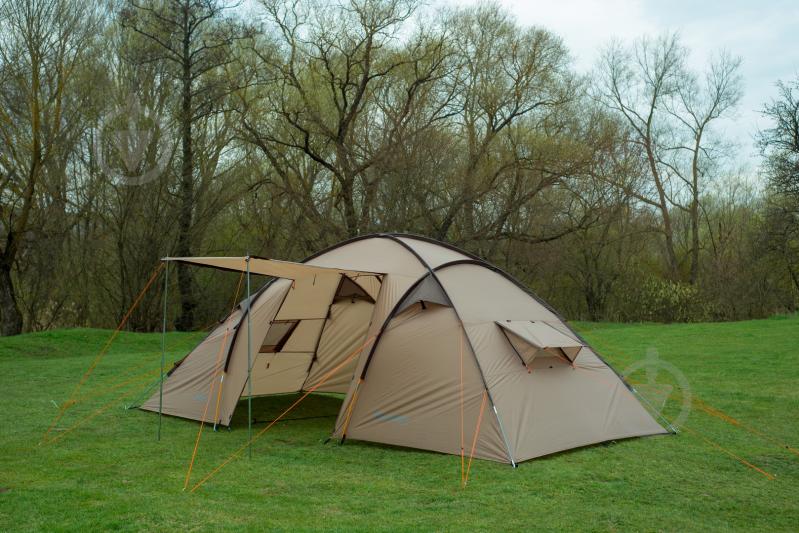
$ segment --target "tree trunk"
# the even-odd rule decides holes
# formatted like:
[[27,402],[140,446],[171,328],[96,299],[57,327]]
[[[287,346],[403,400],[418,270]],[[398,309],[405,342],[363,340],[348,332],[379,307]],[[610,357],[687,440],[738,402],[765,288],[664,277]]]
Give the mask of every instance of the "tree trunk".
[[697,283],[699,274],[699,248],[700,244],[699,239],[699,200],[696,188],[695,187],[690,211],[691,221],[691,234],[692,240],[691,257],[690,282],[692,285]]
[[665,238],[665,243],[669,276],[672,281],[679,281],[679,264],[675,250],[673,234],[673,230],[666,193],[658,171],[656,158],[651,146],[652,142],[648,132],[645,141],[645,145],[648,161],[654,182],[657,190],[659,207],[663,221],[663,230]]
[[690,283],[693,285],[698,281],[699,271],[699,247],[700,243],[699,230],[699,153],[702,135],[702,130],[700,129],[696,136],[692,161],[692,200],[690,209],[692,246],[691,251]]
[[16,335],[22,332],[23,320],[17,301],[11,273],[11,265],[0,264],[0,333],[4,336]]
[[592,280],[587,279],[584,294],[588,315],[588,319],[593,322],[597,322],[601,320],[602,311],[604,307],[600,297],[592,284]]
[[661,207],[664,225],[665,242],[669,272],[669,277],[674,281],[679,281],[680,276],[679,271],[679,262],[676,255],[673,234],[673,230],[667,204]]
[[31,123],[30,127],[32,142],[31,160],[27,179],[21,199],[22,203],[19,215],[11,222],[5,241],[5,245],[0,262],[0,327],[0,334],[5,336],[18,334],[22,332],[23,324],[23,318],[19,309],[12,277],[12,266],[17,256],[22,242],[20,237],[27,231],[29,219],[34,205],[34,196],[42,162],[41,129],[41,122],[39,94],[41,83],[39,76],[39,65],[38,56],[32,53],[31,61],[32,65],[30,109],[31,113]]
[[[179,202],[177,256],[193,256],[192,236],[194,197],[192,127],[192,74],[190,58],[190,37],[187,33],[184,37],[184,59],[182,77],[181,131],[182,159],[179,196]],[[183,331],[191,330],[194,325],[194,311],[196,307],[193,272],[190,266],[180,263],[177,269],[181,313],[176,322],[176,328]]]
[[353,180],[348,176],[341,180],[341,188],[342,200],[344,204],[345,224],[348,237],[356,237],[359,233],[359,227],[358,218],[355,205]]

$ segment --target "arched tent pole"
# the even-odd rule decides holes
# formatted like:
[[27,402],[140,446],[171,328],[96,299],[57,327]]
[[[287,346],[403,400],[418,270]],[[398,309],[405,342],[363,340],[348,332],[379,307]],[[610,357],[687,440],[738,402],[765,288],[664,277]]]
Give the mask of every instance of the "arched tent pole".
[[[461,333],[465,338],[473,355],[486,392],[487,398],[491,402],[491,406],[497,420],[501,435],[505,444],[509,459],[513,468],[518,467],[513,457],[509,441],[492,395],[486,380],[476,352],[467,332],[466,333],[465,325],[453,302],[452,308],[460,324],[462,332]],[[449,297],[446,290],[440,282],[435,274],[431,269],[431,273],[441,287],[445,294]]]
[[[403,301],[424,278],[431,275],[448,299],[452,301],[436,274],[435,270],[411,247],[393,234],[376,234],[371,236],[385,238],[392,240],[407,250],[428,270],[428,274],[421,276],[406,292],[397,302],[385,320],[372,346],[362,371],[359,383],[363,381],[370,363],[379,343],[381,337],[388,324],[392,320]],[[464,324],[454,304],[452,304],[452,308],[455,313],[462,330],[462,334],[466,337],[467,342],[473,355],[487,395],[498,423],[499,428],[508,454],[508,458],[515,469],[516,465],[504,427],[490,391],[475,351],[470,339],[466,333]],[[341,443],[346,439],[346,433],[343,433]],[[350,404],[355,402],[351,399]]]
[[[470,338],[467,333],[462,319],[454,303],[452,303],[452,308],[460,324],[470,349],[473,355],[485,389],[488,399],[491,403],[492,409],[496,417],[501,434],[505,444],[509,459],[514,469],[516,465],[504,427],[486,380],[476,352]],[[389,238],[399,243],[407,249],[428,269],[429,275],[431,275],[448,299],[452,302],[447,291],[441,283],[435,271],[412,247],[392,234]]]
[[165,351],[166,347],[165,343],[167,323],[168,280],[169,263],[165,261],[165,269],[163,295],[162,337],[161,342],[160,382],[159,385],[159,412],[158,421],[157,440],[160,441],[162,424],[163,398],[164,370],[165,362]]
[[247,351],[248,373],[248,457],[251,458],[252,454],[252,344],[251,321],[251,297],[250,262],[249,254],[246,258],[246,274],[247,308],[246,312],[247,316]]

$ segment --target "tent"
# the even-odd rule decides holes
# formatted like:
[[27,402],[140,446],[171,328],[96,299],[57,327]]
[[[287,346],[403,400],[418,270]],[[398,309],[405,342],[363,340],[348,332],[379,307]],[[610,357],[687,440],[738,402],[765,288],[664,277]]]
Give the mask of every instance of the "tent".
[[143,404],[141,409],[228,426],[241,398],[302,391],[337,393],[345,395],[331,436],[457,454],[473,445],[474,457],[514,464],[528,459],[599,442],[668,432],[642,407],[633,389],[549,306],[502,270],[464,251],[424,237],[400,234],[373,234],[344,241],[299,263],[256,258],[170,258],[190,264],[271,276],[273,280],[234,309],[193,351],[176,363],[163,382],[163,388]]

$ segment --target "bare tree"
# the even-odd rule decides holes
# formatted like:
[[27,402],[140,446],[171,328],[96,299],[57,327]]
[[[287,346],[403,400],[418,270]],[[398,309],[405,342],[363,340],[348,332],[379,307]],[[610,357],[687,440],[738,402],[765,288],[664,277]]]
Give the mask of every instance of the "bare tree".
[[640,147],[644,156],[652,188],[642,184],[641,190],[625,185],[628,193],[634,195],[636,199],[659,210],[662,220],[668,271],[673,280],[679,278],[679,261],[677,256],[671,210],[675,200],[671,177],[660,164],[661,157],[658,150],[666,133],[660,126],[659,113],[666,100],[676,95],[682,79],[685,50],[680,44],[675,34],[654,39],[644,38],[637,43],[632,52],[615,43],[606,51],[601,61],[602,84],[600,99],[611,109],[619,113],[626,121],[632,132],[631,141]]
[[687,73],[679,87],[677,101],[668,104],[668,111],[685,131],[684,140],[668,148],[675,153],[671,159],[662,161],[689,189],[688,211],[691,225],[690,272],[689,282],[697,283],[700,261],[700,196],[713,165],[726,154],[723,147],[709,141],[707,133],[712,123],[737,105],[742,95],[742,83],[739,71],[741,60],[724,52],[711,62],[703,80],[698,80],[694,73]]
[[0,134],[4,147],[0,155],[0,217],[2,221],[3,243],[0,252],[0,333],[7,335],[20,333],[23,326],[13,275],[15,263],[28,243],[36,215],[37,195],[47,193],[59,174],[64,175],[66,161],[81,126],[77,113],[82,109],[74,97],[81,88],[82,63],[100,32],[101,21],[96,4],[64,0],[5,0],[0,3],[0,80]]
[[765,159],[767,174],[769,181],[775,192],[789,196],[799,205],[799,77],[792,82],[777,82],[778,97],[764,106],[763,114],[771,123],[771,127],[760,132],[758,140],[761,152]]
[[[173,183],[164,173],[168,171],[176,147],[172,139],[177,132],[168,119],[176,91],[169,73],[169,65],[156,61],[141,63],[129,61],[141,48],[150,43],[140,35],[116,26],[109,33],[104,58],[108,79],[104,89],[107,105],[94,142],[93,153],[102,156],[102,166],[93,171],[104,175],[101,200],[94,217],[102,223],[102,234],[113,246],[102,262],[108,266],[106,275],[95,274],[95,281],[109,303],[108,314],[121,319],[151,274],[153,267],[166,251],[174,248],[177,224],[174,216]],[[159,324],[159,290],[152,290],[147,293],[128,321],[129,327],[135,330],[151,330]],[[118,132],[126,133],[121,140]],[[129,132],[133,124],[136,131]]]
[[767,211],[766,226],[769,248],[786,267],[796,290],[799,290],[799,78],[791,83],[777,82],[778,97],[765,105],[763,113],[771,123],[771,127],[760,132],[758,141],[765,163],[765,168],[771,194]]
[[560,39],[548,31],[537,28],[520,28],[512,17],[497,6],[488,4],[453,12],[445,21],[444,25],[450,29],[456,64],[444,81],[454,96],[449,106],[454,120],[453,129],[459,144],[449,179],[458,185],[448,190],[449,198],[436,225],[435,236],[446,240],[458,216],[463,214],[462,228],[463,236],[457,240],[468,240],[480,233],[491,233],[505,237],[511,236],[502,222],[479,230],[475,219],[478,206],[506,177],[515,176],[517,180],[516,188],[510,191],[512,202],[505,206],[505,218],[529,202],[533,196],[556,181],[558,176],[550,174],[547,182],[530,184],[528,177],[540,162],[530,155],[535,152],[530,143],[536,135],[533,131],[544,126],[548,120],[575,98],[576,86],[568,69],[568,54]]
[[712,122],[723,116],[738,103],[741,95],[740,60],[723,53],[711,63],[701,82],[685,65],[687,50],[683,47],[677,34],[667,34],[654,39],[643,37],[628,50],[615,42],[605,51],[600,64],[601,83],[598,96],[607,107],[622,116],[631,130],[630,141],[639,147],[647,170],[647,179],[634,186],[622,184],[637,200],[658,210],[662,223],[667,270],[673,281],[681,278],[674,223],[674,208],[689,214],[691,227],[690,261],[690,283],[696,283],[699,269],[700,233],[700,201],[704,179],[722,153],[711,149],[712,143],[708,131]]
[[[353,236],[368,228],[380,179],[379,164],[391,156],[400,136],[412,136],[438,118],[436,113],[417,121],[418,103],[438,78],[445,56],[442,37],[419,28],[404,44],[400,35],[416,8],[415,3],[402,0],[354,0],[341,5],[270,1],[262,2],[277,37],[276,49],[257,49],[263,78],[271,79],[270,90],[260,103],[247,103],[250,108],[258,104],[263,112],[259,117],[249,113],[243,124],[246,138],[260,148],[276,169],[285,174],[285,150],[302,152],[317,168],[316,177],[327,182],[319,184],[342,214],[344,234]],[[270,117],[277,118],[281,125],[268,122]]]
[[[223,15],[230,6],[216,0],[168,0],[161,2],[130,0],[120,14],[123,26],[146,38],[150,46],[142,50],[134,60],[143,63],[158,61],[171,66],[170,72],[178,86],[177,118],[179,124],[181,151],[179,178],[178,238],[175,252],[180,256],[192,256],[201,236],[198,226],[196,205],[205,187],[197,186],[198,171],[195,138],[198,122],[220,111],[220,105],[230,90],[229,82],[221,74],[225,67],[234,61],[233,44],[239,39],[250,35],[238,24]],[[189,330],[193,327],[196,303],[195,284],[191,268],[185,265],[178,265],[178,284],[181,302],[181,314],[176,323],[179,329]],[[214,176],[203,175],[199,179],[213,179]]]

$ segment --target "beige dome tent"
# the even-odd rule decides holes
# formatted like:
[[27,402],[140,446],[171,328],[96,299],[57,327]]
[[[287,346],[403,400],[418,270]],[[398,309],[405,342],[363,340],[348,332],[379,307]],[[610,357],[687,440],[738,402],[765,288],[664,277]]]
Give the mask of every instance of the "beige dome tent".
[[640,404],[633,390],[550,307],[501,270],[468,253],[424,237],[395,234],[375,234],[347,240],[300,263],[251,258],[176,258],[172,260],[236,271],[270,275],[277,278],[239,306],[207,338],[172,369],[159,392],[142,405],[142,409],[229,426],[234,409],[243,397],[313,390],[346,394],[331,436],[458,454],[474,443],[474,457],[511,463],[607,440],[667,433]]

